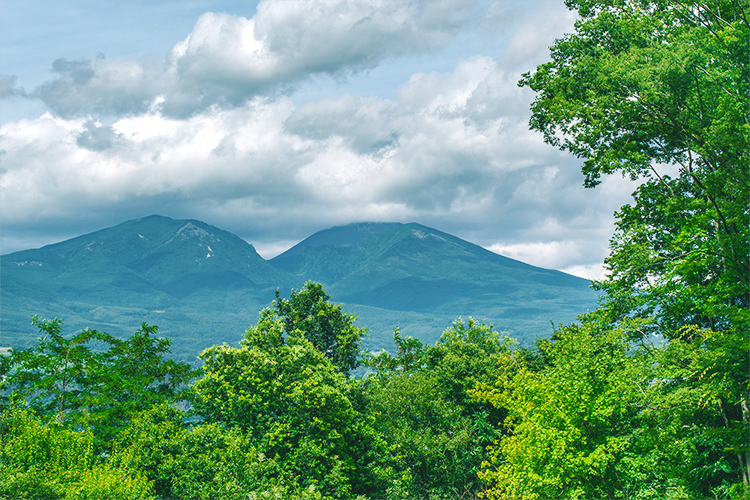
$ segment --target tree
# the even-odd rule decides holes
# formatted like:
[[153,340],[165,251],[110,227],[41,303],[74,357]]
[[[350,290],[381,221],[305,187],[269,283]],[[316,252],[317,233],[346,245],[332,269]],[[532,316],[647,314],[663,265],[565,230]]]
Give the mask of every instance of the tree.
[[539,93],[532,107],[531,127],[544,133],[545,140],[584,159],[585,186],[597,186],[602,175],[619,171],[643,182],[634,195],[635,205],[622,207],[608,263],[612,276],[599,286],[606,290],[615,317],[634,314],[655,318],[650,328],[671,336],[685,323],[721,330],[748,326],[748,305],[750,285],[750,218],[748,186],[750,177],[750,97],[747,92],[750,27],[747,20],[750,8],[746,2],[727,0],[677,2],[669,0],[646,1],[568,0],[567,5],[581,14],[574,33],[556,42],[551,51],[552,59],[520,81]]
[[99,444],[106,443],[134,414],[161,402],[171,402],[180,398],[181,390],[196,373],[188,364],[163,359],[163,355],[169,352],[170,340],[156,337],[157,327],[143,324],[137,332],[125,341],[103,332],[86,329],[68,338],[62,335],[62,322],[58,319],[46,321],[34,317],[34,323],[42,333],[36,346],[27,350],[14,350],[9,362],[4,390],[25,398],[28,404],[41,415],[69,423],[73,426],[81,425],[92,428]]
[[395,357],[385,350],[381,350],[378,354],[369,356],[365,363],[369,367],[375,369],[376,373],[387,376],[398,370],[408,373],[423,369],[424,367],[426,350],[424,344],[420,341],[410,336],[402,336],[400,330],[397,326],[394,330],[394,342],[396,349],[396,355]]
[[346,377],[337,371],[331,360],[302,335],[296,334],[284,339],[285,319],[277,316],[273,309],[264,309],[258,323],[249,328],[239,348],[224,345],[211,347],[200,354],[203,360],[202,375],[191,387],[194,410],[206,421],[240,429],[248,434],[248,443],[260,453],[274,460],[286,476],[298,479],[300,488],[312,487],[324,494],[338,498],[347,496],[351,488],[351,478],[356,458],[356,415],[348,396],[349,390]]
[[140,329],[128,338],[124,340],[114,338],[109,342],[110,348],[101,354],[102,364],[95,387],[87,387],[88,391],[94,392],[99,398],[91,410],[96,418],[90,424],[113,430],[119,429],[137,413],[163,403],[181,402],[188,383],[199,373],[188,364],[164,358],[170,353],[171,340],[163,337],[158,337],[158,327],[142,323]]
[[300,336],[305,338],[331,360],[338,370],[348,376],[359,364],[359,347],[362,337],[366,335],[366,330],[353,325],[356,317],[347,313],[339,306],[329,302],[330,296],[325,293],[319,283],[308,281],[300,291],[293,290],[290,299],[282,299],[277,289],[274,305],[279,316],[283,319],[284,331],[288,336]]
[[44,423],[29,410],[14,404],[0,414],[0,498],[87,499],[96,498],[151,499],[151,485],[143,473],[129,469],[119,469],[108,466],[94,452],[94,435],[88,430],[77,433],[58,422]]
[[[747,374],[750,315],[750,99],[747,86],[750,79],[750,4],[743,0],[566,0],[566,5],[580,14],[573,33],[557,41],[551,50],[551,60],[524,76],[520,84],[538,92],[532,107],[531,127],[543,133],[546,141],[583,159],[584,185],[594,187],[602,180],[600,176],[619,172],[639,181],[633,204],[622,207],[606,264],[611,275],[595,285],[606,293],[600,313],[608,329],[622,327],[633,341],[646,346],[654,333],[668,340],[666,347],[647,350],[669,370],[661,399],[692,393],[704,395],[696,401],[686,397],[682,408],[708,407],[713,413],[702,417],[710,430],[731,429],[743,438],[725,440],[723,448],[736,458],[734,472],[750,496],[750,378]],[[677,420],[679,412],[670,411],[663,416]]]
[[498,410],[488,403],[472,400],[469,393],[480,380],[494,380],[497,376],[497,362],[507,352],[510,341],[502,338],[489,326],[470,319],[466,322],[456,320],[435,345],[426,347],[418,340],[401,334],[397,328],[394,334],[396,357],[384,351],[366,361],[377,372],[365,382],[365,411],[374,416],[373,424],[385,445],[376,451],[370,468],[380,474],[381,486],[370,494],[376,498],[475,498],[482,485],[476,476],[485,457],[484,449],[501,436],[496,427],[503,417],[505,410]]
[[[540,344],[548,363],[542,370],[532,370],[527,366],[525,353],[508,351],[499,362],[501,373],[494,384],[480,384],[473,395],[507,411],[507,417],[503,423],[509,433],[491,448],[489,459],[479,476],[491,486],[484,495],[489,498],[516,498],[533,499],[556,498],[639,498],[648,491],[660,498],[672,497],[683,490],[667,479],[686,472],[683,468],[669,472],[668,477],[660,467],[643,470],[642,464],[626,460],[634,442],[637,408],[634,404],[640,400],[636,384],[644,378],[639,356],[629,356],[630,344],[622,330],[604,330],[593,319],[580,325],[572,325],[557,331],[553,342]],[[647,471],[648,479],[633,485],[629,479]]]
[[103,333],[86,329],[70,338],[65,338],[61,333],[62,321],[58,319],[47,321],[34,317],[32,321],[38,328],[41,335],[36,346],[28,350],[13,350],[5,378],[4,389],[26,397],[31,405],[43,414],[54,414],[63,422],[70,413],[80,409],[90,402],[88,393],[84,388],[95,383],[95,374],[100,372],[99,360],[97,355],[91,351],[89,344],[93,339],[102,342],[110,342],[112,337]]

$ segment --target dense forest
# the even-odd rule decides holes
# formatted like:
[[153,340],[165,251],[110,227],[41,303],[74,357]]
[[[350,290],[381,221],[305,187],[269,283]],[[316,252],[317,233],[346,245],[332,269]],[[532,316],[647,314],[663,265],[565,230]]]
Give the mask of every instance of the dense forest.
[[0,498],[452,499],[467,498],[750,499],[750,190],[750,42],[747,0],[566,0],[579,16],[574,32],[555,42],[549,60],[519,82],[536,92],[530,126],[544,134],[546,141],[582,159],[585,186],[595,187],[604,175],[623,174],[634,180],[633,202],[617,212],[605,279],[593,285],[604,294],[599,307],[525,348],[478,322],[458,320],[431,346],[396,330],[391,352],[362,353],[359,343],[367,331],[312,281],[286,299],[278,295],[236,346],[218,345],[201,352],[199,369],[169,359],[170,342],[148,324],[125,340],[92,329],[65,336],[60,320],[33,320],[41,333],[37,346],[0,358]]

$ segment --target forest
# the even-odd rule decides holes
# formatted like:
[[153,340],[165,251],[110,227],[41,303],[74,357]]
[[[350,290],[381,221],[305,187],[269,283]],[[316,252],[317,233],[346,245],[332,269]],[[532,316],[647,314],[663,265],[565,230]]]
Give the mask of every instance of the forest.
[[216,345],[200,353],[199,368],[169,359],[170,342],[147,323],[126,340],[93,329],[65,335],[61,320],[33,319],[40,335],[36,346],[0,358],[0,499],[470,499],[750,499],[750,90],[750,7],[746,0],[565,0],[578,16],[574,31],[551,46],[550,59],[518,82],[536,93],[529,124],[551,144],[581,159],[585,186],[595,188],[605,175],[625,175],[634,181],[633,201],[618,211],[604,278],[591,284],[603,294],[598,308],[573,322],[552,327],[550,336],[523,347],[480,321],[456,319],[431,346],[395,329],[391,351],[363,352],[359,343],[368,332],[314,281],[284,299],[278,294],[236,345]]

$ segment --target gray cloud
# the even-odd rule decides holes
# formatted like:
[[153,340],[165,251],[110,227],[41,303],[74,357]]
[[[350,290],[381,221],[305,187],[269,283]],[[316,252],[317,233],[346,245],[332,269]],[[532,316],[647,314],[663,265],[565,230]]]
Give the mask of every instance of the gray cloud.
[[227,107],[239,106],[258,95],[275,95],[292,91],[297,84],[315,75],[325,75],[345,81],[350,75],[375,68],[386,59],[436,50],[446,43],[469,24],[480,24],[487,7],[483,2],[460,0],[423,1],[419,0],[385,2],[372,0],[354,2],[340,0],[324,2],[261,2],[253,19],[209,12],[200,17],[189,35],[175,45],[165,58],[162,66],[145,68],[141,62],[134,60],[109,61],[102,55],[89,59],[57,59],[51,68],[58,76],[38,87],[34,94],[58,115],[67,118],[95,115],[121,116],[141,113],[154,106],[168,116],[185,118],[214,106]]
[[43,84],[35,90],[34,95],[38,97],[59,116],[66,118],[91,115],[120,116],[146,111],[153,97],[152,92],[153,85],[142,66],[136,61],[109,61],[101,54],[92,59],[81,59],[75,60],[59,59],[53,62],[53,70],[59,77]]
[[[33,220],[54,221],[61,215],[41,215],[50,207],[64,207],[62,218],[87,211],[120,214],[118,222],[131,213],[134,218],[152,211],[176,217],[198,217],[241,234],[260,249],[278,249],[278,241],[300,240],[316,229],[361,220],[420,221],[532,263],[591,272],[585,266],[602,260],[611,226],[611,214],[627,196],[625,189],[584,193],[577,161],[544,144],[539,135],[528,131],[526,111],[532,96],[515,85],[515,79],[492,59],[475,57],[462,62],[452,72],[415,75],[397,91],[395,100],[347,95],[294,104],[287,98],[255,99],[242,106],[175,120],[154,111],[118,120],[107,126],[88,120],[60,120],[46,115],[33,122],[4,125],[0,138],[6,146],[8,171],[0,176],[6,191],[1,207],[8,226],[16,230]],[[534,262],[534,255],[544,255],[545,262]]]
[[85,128],[78,136],[76,140],[77,145],[90,151],[102,152],[112,148],[117,143],[121,136],[114,131],[111,126],[106,126],[89,120],[84,126]]
[[16,97],[25,97],[26,93],[24,89],[17,86],[17,76],[13,75],[0,75],[0,99],[8,99]]

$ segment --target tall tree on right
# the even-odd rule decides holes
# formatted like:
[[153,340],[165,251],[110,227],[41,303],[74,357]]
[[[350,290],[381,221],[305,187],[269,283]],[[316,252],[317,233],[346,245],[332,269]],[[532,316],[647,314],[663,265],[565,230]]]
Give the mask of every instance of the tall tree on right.
[[[698,457],[701,453],[701,440],[708,440],[732,461],[737,488],[750,496],[750,423],[749,392],[750,310],[750,4],[746,0],[566,0],[566,5],[579,14],[574,32],[560,39],[551,47],[551,60],[524,76],[519,83],[538,93],[532,107],[531,128],[543,132],[545,141],[583,159],[584,186],[595,187],[604,175],[620,173],[638,182],[633,203],[622,208],[617,214],[617,226],[606,263],[610,275],[594,285],[606,293],[595,319],[602,331],[619,330],[654,361],[641,366],[656,368],[640,403],[640,423],[658,435],[660,426],[679,417],[692,431],[679,437],[692,440]],[[651,347],[652,335],[660,335],[666,342]]]
[[622,207],[607,263],[612,275],[599,285],[607,292],[607,302],[615,320],[627,314],[653,318],[652,330],[672,338],[684,324],[725,331],[747,326],[750,276],[749,168],[750,164],[750,4],[744,0],[714,0],[699,2],[684,0],[566,0],[566,4],[581,15],[574,33],[558,40],[551,50],[552,59],[524,77],[518,85],[528,86],[539,94],[532,106],[531,128],[542,132],[547,142],[582,158],[586,187],[596,187],[602,175],[620,172],[642,182],[634,194],[634,204]]

